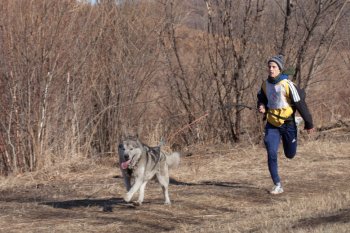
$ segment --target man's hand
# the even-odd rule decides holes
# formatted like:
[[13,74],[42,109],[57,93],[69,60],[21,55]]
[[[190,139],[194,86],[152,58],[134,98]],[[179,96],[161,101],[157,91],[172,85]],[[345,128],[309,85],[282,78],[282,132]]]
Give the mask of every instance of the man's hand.
[[313,128],[312,128],[310,129],[305,129],[309,135],[310,134],[312,133],[316,130]]
[[259,112],[261,113],[265,113],[266,111],[265,106],[264,105],[260,105],[258,109]]

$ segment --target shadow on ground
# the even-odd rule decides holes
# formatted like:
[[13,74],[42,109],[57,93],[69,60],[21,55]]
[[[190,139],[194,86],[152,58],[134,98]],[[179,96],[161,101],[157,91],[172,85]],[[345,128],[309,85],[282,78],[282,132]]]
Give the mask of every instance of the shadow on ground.
[[249,184],[245,184],[234,182],[228,182],[222,181],[224,182],[210,181],[204,181],[197,183],[191,183],[178,181],[172,178],[170,178],[170,184],[180,186],[215,186],[219,187],[236,188],[243,188],[256,189],[258,190],[259,188],[252,186],[254,185]]
[[45,205],[52,206],[50,207],[56,208],[69,209],[83,207],[99,207],[103,209],[103,211],[108,212],[112,211],[112,206],[121,205],[129,205],[121,198],[112,198],[108,199],[83,199],[73,200],[61,201],[43,202],[39,204]]
[[330,215],[314,217],[302,219],[295,225],[294,224],[293,228],[314,228],[320,226],[320,225],[329,224],[346,223],[350,223],[350,209],[342,209],[336,213],[330,214]]

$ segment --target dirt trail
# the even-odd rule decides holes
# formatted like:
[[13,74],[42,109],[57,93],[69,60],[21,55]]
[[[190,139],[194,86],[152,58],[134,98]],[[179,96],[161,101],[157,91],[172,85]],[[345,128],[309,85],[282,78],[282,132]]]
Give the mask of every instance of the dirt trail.
[[350,227],[350,174],[349,170],[350,160],[350,143],[330,144],[313,142],[300,147],[297,157],[290,161],[280,156],[280,171],[285,187],[285,193],[278,196],[272,196],[268,194],[271,184],[266,165],[264,150],[260,148],[201,148],[194,151],[192,156],[183,158],[181,167],[171,172],[170,198],[173,204],[169,206],[164,205],[160,187],[153,180],[146,188],[145,204],[136,207],[123,202],[124,187],[119,170],[111,165],[92,166],[83,170],[75,169],[68,173],[50,172],[47,176],[43,175],[39,178],[26,175],[22,177],[2,179],[0,187],[0,232],[177,232],[307,232],[312,229],[316,232],[346,232]]

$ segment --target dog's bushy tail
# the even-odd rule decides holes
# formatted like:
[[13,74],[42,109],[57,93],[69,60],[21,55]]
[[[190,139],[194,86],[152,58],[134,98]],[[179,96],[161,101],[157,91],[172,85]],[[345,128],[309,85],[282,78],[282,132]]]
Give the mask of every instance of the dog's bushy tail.
[[172,154],[166,156],[166,163],[168,164],[169,168],[174,168],[178,167],[178,166],[180,162],[180,153],[176,152],[175,152],[171,153]]

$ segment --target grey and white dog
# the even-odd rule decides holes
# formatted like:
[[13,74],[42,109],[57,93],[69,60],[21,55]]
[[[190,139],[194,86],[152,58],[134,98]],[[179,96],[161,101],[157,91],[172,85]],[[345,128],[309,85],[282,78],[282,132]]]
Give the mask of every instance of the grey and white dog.
[[136,204],[141,205],[144,199],[144,193],[147,182],[155,176],[157,179],[162,189],[165,200],[165,204],[171,204],[168,192],[169,180],[169,168],[178,166],[180,159],[180,154],[176,152],[168,154],[161,150],[160,147],[150,147],[141,142],[137,137],[128,137],[120,143],[118,148],[120,168],[123,175],[125,185],[127,192],[124,197],[125,202],[130,202],[134,194],[139,190],[139,196]]

